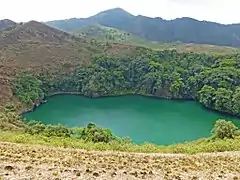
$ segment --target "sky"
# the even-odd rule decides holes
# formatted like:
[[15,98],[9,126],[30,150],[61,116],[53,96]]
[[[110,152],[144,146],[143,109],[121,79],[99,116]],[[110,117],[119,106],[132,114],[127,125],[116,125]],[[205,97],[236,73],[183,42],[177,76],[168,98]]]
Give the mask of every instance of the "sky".
[[119,7],[135,15],[143,15],[151,17],[160,17],[164,19],[173,19],[183,17],[191,17],[200,20],[204,20],[222,23],[223,24],[240,23],[240,0],[0,0],[0,19],[10,19],[17,22],[25,22],[31,20],[44,21],[74,18],[74,17],[83,18],[91,16],[108,9]]

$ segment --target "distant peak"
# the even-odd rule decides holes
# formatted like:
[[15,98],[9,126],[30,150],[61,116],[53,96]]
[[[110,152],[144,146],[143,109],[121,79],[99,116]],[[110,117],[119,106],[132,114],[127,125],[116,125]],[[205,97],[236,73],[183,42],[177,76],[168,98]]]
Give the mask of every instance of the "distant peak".
[[110,11],[108,12],[113,11],[126,12],[125,10],[119,7],[117,7],[115,8],[108,9],[102,12],[105,12]]
[[2,19],[4,20],[0,20],[0,23],[11,24],[17,24],[15,22],[9,19]]
[[38,24],[42,23],[34,20],[32,20],[27,23]]
[[131,14],[125,10],[121,8],[111,8],[113,9],[106,10],[101,12],[96,15],[96,16],[103,15],[117,15],[115,14],[120,15],[132,16],[132,14]]
[[180,17],[182,18],[177,18],[174,20],[183,21],[199,21],[195,19],[190,17]]
[[14,21],[7,19],[2,19],[4,20],[0,20],[0,30],[4,30],[10,28],[16,27],[17,23],[14,22]]
[[120,12],[124,12],[128,13],[128,12],[121,8],[117,7],[118,8],[113,8],[105,11],[111,11]]
[[23,24],[26,26],[47,26],[45,24],[34,20],[32,20]]

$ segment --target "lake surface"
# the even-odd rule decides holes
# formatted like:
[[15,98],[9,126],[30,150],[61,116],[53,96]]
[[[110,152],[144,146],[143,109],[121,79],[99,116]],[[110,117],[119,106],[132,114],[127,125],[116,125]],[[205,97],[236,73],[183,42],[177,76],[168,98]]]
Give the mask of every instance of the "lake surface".
[[90,122],[95,122],[98,126],[111,129],[114,135],[122,137],[128,136],[136,143],[141,143],[148,142],[165,145],[187,141],[195,140],[204,137],[208,137],[216,121],[221,118],[233,121],[236,125],[240,126],[240,120],[235,118],[230,117],[207,110],[195,101],[184,101],[166,100],[154,98],[138,96],[131,96],[111,97],[92,99],[83,96],[71,95],[58,95],[49,98],[47,103],[42,105],[33,112],[26,114],[25,117],[28,120],[39,120],[46,124],[63,124],[70,127],[81,126],[85,126]]

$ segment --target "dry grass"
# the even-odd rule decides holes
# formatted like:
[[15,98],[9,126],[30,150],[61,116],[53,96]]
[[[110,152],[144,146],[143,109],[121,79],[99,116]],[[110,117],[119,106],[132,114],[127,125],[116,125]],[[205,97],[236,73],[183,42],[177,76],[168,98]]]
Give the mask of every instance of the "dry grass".
[[231,179],[239,179],[240,175],[240,152],[215,153],[207,154],[188,155],[176,154],[152,154],[130,153],[104,152],[90,151],[62,148],[52,148],[41,146],[24,145],[9,143],[0,143],[0,162],[1,160],[0,175],[5,179],[96,179],[167,179],[171,180],[176,179]]
[[109,46],[102,44],[92,44],[85,39],[81,38],[77,38],[70,35],[37,22],[32,21],[23,25],[7,31],[3,31],[0,35],[0,105],[1,105],[9,101],[14,101],[14,97],[12,95],[11,87],[10,83],[16,74],[23,70],[33,70],[37,73],[43,71],[49,71],[53,73],[62,72],[68,72],[80,65],[85,66],[89,65],[91,61],[92,55],[100,54],[104,53],[109,54],[114,54],[118,55],[131,53],[135,48],[134,46],[117,44]]

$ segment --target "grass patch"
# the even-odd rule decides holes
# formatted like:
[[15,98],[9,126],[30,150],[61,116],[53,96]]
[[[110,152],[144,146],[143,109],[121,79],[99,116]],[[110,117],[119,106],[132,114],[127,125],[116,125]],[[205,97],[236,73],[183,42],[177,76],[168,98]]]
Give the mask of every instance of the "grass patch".
[[197,141],[188,142],[180,144],[176,144],[167,146],[156,145],[148,143],[143,144],[139,145],[130,143],[119,142],[103,143],[99,143],[87,142],[81,139],[74,138],[52,137],[48,137],[41,135],[32,135],[28,134],[18,131],[0,131],[0,141],[5,142],[19,143],[23,144],[40,145],[54,147],[75,148],[88,150],[109,151],[133,152],[146,153],[176,153],[191,154],[211,152],[239,151],[240,151],[240,136],[233,139],[222,139],[224,140],[218,139],[214,140],[209,138],[197,140]]

